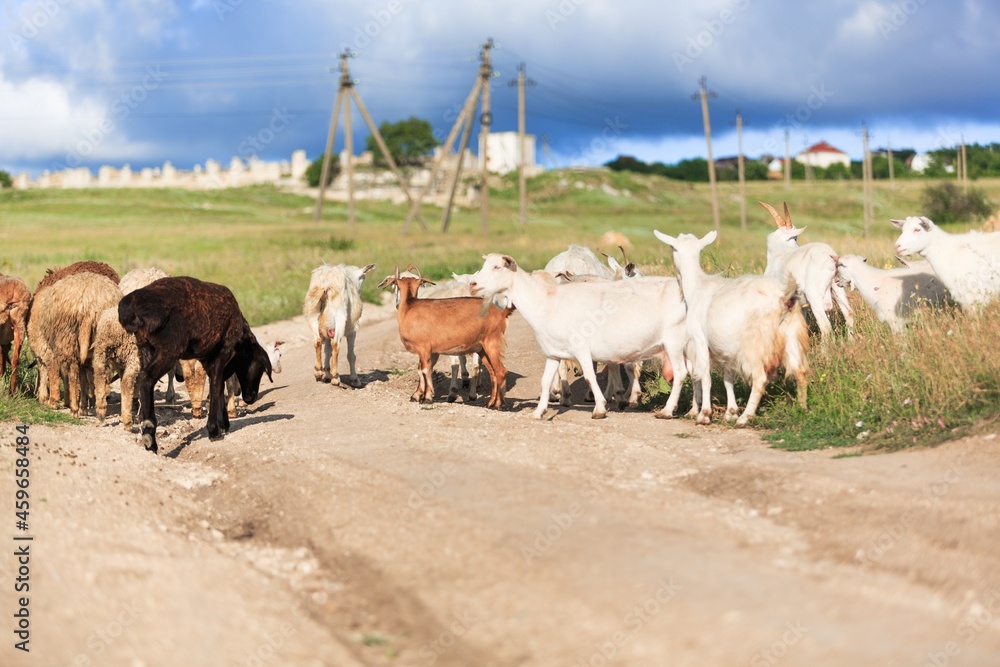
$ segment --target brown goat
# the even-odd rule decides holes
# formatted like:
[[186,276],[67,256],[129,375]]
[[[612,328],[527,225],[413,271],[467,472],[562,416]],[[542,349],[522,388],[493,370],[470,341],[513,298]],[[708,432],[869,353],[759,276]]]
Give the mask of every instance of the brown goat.
[[407,350],[418,355],[419,388],[411,396],[412,401],[434,401],[431,371],[438,354],[457,355],[480,354],[491,378],[492,385],[488,408],[501,409],[505,393],[506,373],[503,360],[506,347],[505,331],[510,309],[501,309],[491,303],[484,309],[483,299],[475,297],[462,297],[438,299],[417,299],[417,292],[421,285],[434,283],[421,277],[400,277],[398,267],[394,275],[388,276],[380,283],[379,288],[394,286],[398,295],[397,317],[401,342]]
[[31,294],[25,282],[17,277],[0,275],[0,377],[5,373],[9,354],[11,365],[10,391],[12,395],[16,392],[17,376],[21,346],[26,337],[27,325],[27,318],[31,301]]

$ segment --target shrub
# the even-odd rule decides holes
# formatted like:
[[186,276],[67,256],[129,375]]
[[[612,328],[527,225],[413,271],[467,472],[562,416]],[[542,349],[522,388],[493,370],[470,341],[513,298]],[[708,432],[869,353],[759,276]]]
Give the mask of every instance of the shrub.
[[12,188],[13,184],[12,178],[8,172],[0,169],[0,188]]
[[[309,164],[305,172],[304,177],[310,187],[319,187],[322,171],[322,166],[324,155],[322,155]],[[330,165],[327,184],[328,185],[334,180],[339,173],[340,169],[339,162],[339,157],[335,155],[331,160]]]
[[993,205],[981,190],[974,188],[969,188],[968,192],[964,192],[955,184],[951,182],[945,182],[938,185],[929,185],[924,189],[922,197],[923,214],[930,218],[937,223],[965,222],[983,219],[991,215],[993,211]]

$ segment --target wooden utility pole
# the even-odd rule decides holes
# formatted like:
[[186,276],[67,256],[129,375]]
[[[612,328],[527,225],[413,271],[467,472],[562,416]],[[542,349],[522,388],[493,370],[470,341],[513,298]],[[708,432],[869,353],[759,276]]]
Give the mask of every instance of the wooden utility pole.
[[743,122],[741,113],[737,109],[736,118],[736,123],[738,143],[738,153],[737,157],[739,188],[741,216],[741,231],[747,231],[747,206],[746,195],[745,172],[742,137]]
[[721,220],[717,192],[715,166],[712,152],[711,131],[708,104],[709,97],[718,97],[714,92],[709,92],[707,88],[707,78],[703,76],[699,79],[700,91],[692,95],[692,99],[700,99],[703,119],[704,131],[706,137],[708,169],[712,210],[715,229],[717,233],[721,233]]
[[467,151],[473,120],[472,113],[468,113],[463,128],[462,135],[458,147],[458,153],[455,171],[450,185],[448,197],[442,221],[442,231],[445,232],[449,229],[451,211],[458,184],[461,179],[461,175],[464,163],[464,158]]
[[[411,201],[411,207],[401,231],[405,233],[409,229],[412,219],[418,215],[423,200],[434,186],[438,174],[449,155],[451,147],[467,120],[471,131],[472,118],[477,102],[481,101],[481,139],[483,143],[482,157],[481,212],[482,218],[481,229],[484,234],[488,231],[488,209],[487,152],[488,128],[492,121],[492,115],[490,111],[490,80],[495,75],[490,64],[490,49],[495,48],[495,42],[490,38],[481,46],[479,74],[473,87],[441,148],[439,155],[433,164],[427,184],[417,198]],[[442,231],[447,231],[454,194],[457,188],[457,181],[460,177],[465,147],[462,146],[457,160],[458,168],[454,177],[442,222]],[[463,133],[463,142],[467,147],[468,133]]]
[[507,85],[518,85],[518,123],[519,145],[519,197],[521,226],[527,226],[527,200],[525,167],[526,155],[526,139],[525,86],[535,86],[535,81],[526,78],[526,67],[524,61],[518,65],[518,75],[516,81],[512,81]]
[[969,191],[969,157],[965,150],[965,136],[963,133],[962,138],[962,191],[968,193]]
[[893,155],[891,145],[891,141],[887,141],[888,170],[889,178],[889,188],[890,192],[894,191],[894,172]]
[[482,83],[481,90],[482,94],[480,124],[481,128],[480,139],[482,143],[481,155],[482,167],[480,198],[481,224],[481,234],[488,234],[489,220],[488,142],[490,125],[492,124],[492,115],[490,107],[491,97],[491,89],[490,80],[494,74],[491,63],[491,50],[495,44],[491,37],[482,46],[480,59],[481,63],[479,76]]
[[[343,109],[345,117],[345,147],[347,155],[345,172],[348,180],[348,211],[349,223],[353,226],[355,219],[354,187],[353,178],[353,138],[350,111],[350,99],[354,100],[375,141],[386,162],[399,182],[402,190],[409,201],[413,201],[407,184],[388,148],[380,132],[369,114],[356,89],[347,64],[347,59],[354,56],[346,49],[340,56],[340,70],[341,74],[332,112],[321,172],[319,191],[313,219],[318,222],[321,218],[334,144],[339,115]],[[421,217],[419,221],[422,228],[426,229],[426,224]]]
[[321,218],[327,183],[329,176],[329,171],[340,108],[344,101],[345,91],[353,86],[349,73],[347,62],[350,52],[345,49],[340,56],[340,70],[341,74],[332,112],[322,166],[317,201],[313,219],[318,222]]
[[872,202],[873,194],[873,180],[871,156],[869,148],[869,134],[866,124],[862,123],[863,152],[863,162],[862,166],[863,176],[863,235],[868,238],[873,217],[873,206]]
[[790,152],[789,131],[786,127],[784,134],[785,155],[784,162],[784,181],[786,190],[790,188],[791,180],[791,161]]

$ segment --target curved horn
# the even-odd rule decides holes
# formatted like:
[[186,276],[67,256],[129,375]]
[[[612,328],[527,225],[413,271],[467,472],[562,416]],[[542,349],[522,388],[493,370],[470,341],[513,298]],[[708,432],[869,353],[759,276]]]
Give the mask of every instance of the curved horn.
[[[782,229],[786,227],[786,222],[774,207],[762,201],[757,202],[763,207],[770,213],[776,224],[779,229]],[[787,204],[786,206],[786,213],[787,211]]]
[[785,222],[786,227],[790,229],[795,227],[792,223],[788,206],[787,202],[783,202]]
[[630,261],[622,245],[617,246],[621,252],[623,256],[624,261],[624,265],[626,273],[630,278],[634,273],[636,268],[634,263]]
[[395,267],[395,272],[394,276],[397,281],[399,278],[399,272],[398,263]]

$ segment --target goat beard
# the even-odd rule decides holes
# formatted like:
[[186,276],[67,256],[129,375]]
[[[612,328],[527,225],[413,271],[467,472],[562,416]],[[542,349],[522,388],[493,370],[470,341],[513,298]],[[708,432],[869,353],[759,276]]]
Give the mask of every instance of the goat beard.
[[486,316],[490,308],[493,304],[493,299],[499,292],[488,292],[480,288],[479,293],[474,296],[482,296],[482,305],[480,309],[479,316],[481,318]]

